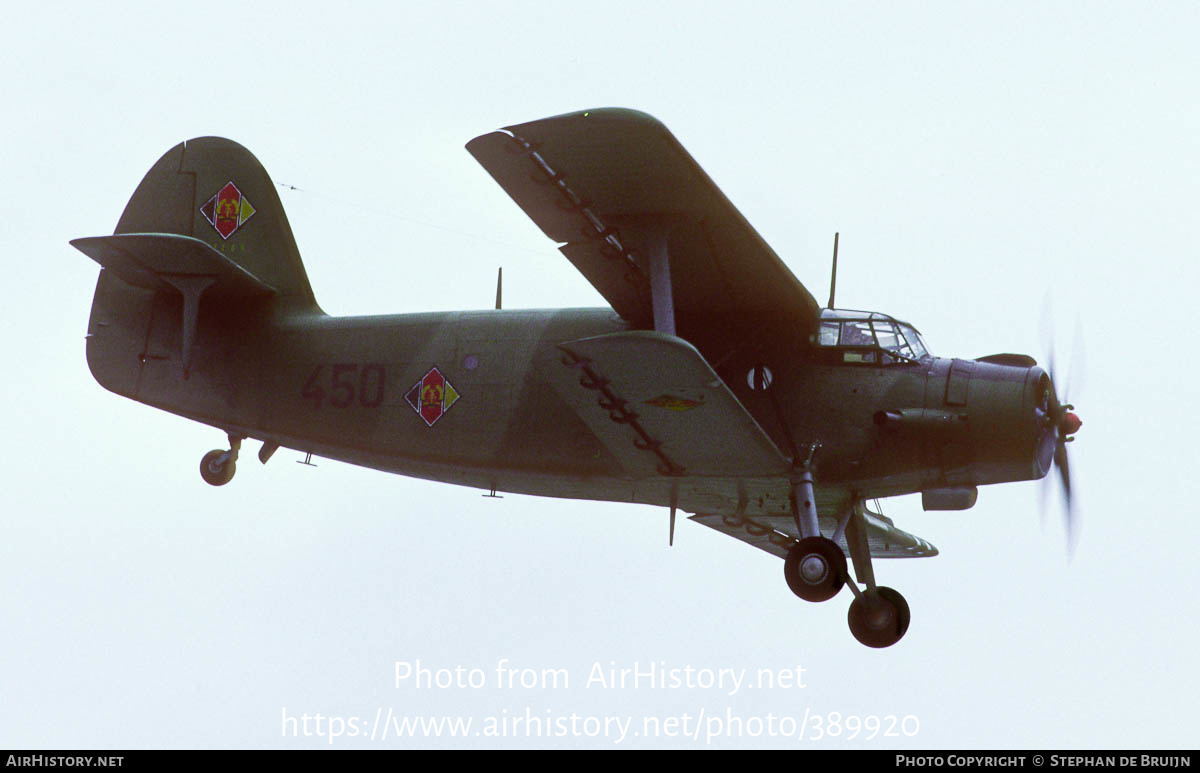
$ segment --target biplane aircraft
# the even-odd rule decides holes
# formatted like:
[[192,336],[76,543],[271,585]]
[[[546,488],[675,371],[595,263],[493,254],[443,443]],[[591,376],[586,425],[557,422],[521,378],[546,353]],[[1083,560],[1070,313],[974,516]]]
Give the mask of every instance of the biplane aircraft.
[[866,505],[879,498],[920,493],[926,510],[959,510],[974,506],[978,485],[1043,478],[1056,463],[1070,502],[1066,445],[1081,421],[1057,396],[1051,377],[1028,356],[1007,353],[967,360],[935,356],[914,325],[882,313],[847,310],[821,306],[663,125],[648,114],[622,109],[596,109],[516,125],[475,138],[465,147],[609,303],[612,308],[528,310],[497,309],[362,317],[329,317],[317,305],[273,180],[246,149],[227,139],[204,137],[179,144],[164,154],[138,186],[112,234],[70,242],[101,265],[88,328],[86,359],[96,380],[112,392],[223,430],[230,445],[202,457],[202,479],[217,486],[230,482],[245,439],[262,441],[257,457],[265,464],[280,447],[395,473],[498,492],[647,504],[669,508],[672,540],[676,513],[784,559],[785,582],[800,598],[817,603],[850,587],[849,626],[857,640],[874,648],[895,644],[909,627],[909,606],[898,592],[875,582],[872,559],[934,556],[938,550]]

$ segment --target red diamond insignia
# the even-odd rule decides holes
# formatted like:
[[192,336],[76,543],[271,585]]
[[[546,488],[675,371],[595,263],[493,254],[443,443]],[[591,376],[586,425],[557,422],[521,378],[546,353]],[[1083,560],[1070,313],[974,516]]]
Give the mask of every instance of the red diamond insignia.
[[256,211],[234,183],[230,181],[224,186],[200,208],[200,212],[225,241],[244,224]]
[[459,398],[459,394],[437,368],[433,367],[406,393],[405,400],[430,428],[434,425]]

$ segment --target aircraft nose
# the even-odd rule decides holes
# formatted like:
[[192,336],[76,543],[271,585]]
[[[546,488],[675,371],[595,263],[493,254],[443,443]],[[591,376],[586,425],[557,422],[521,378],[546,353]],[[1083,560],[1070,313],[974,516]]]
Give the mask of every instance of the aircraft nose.
[[1049,375],[1041,368],[1036,366],[1029,369],[1025,382],[1025,395],[1023,403],[1026,407],[1032,405],[1032,412],[1035,419],[1035,428],[1034,479],[1039,479],[1047,475],[1052,467],[1057,435],[1053,429],[1053,407],[1054,401],[1052,384]]
[[1082,420],[1074,411],[1074,406],[1060,402],[1051,376],[1040,368],[1035,367],[1030,369],[1027,381],[1026,400],[1032,399],[1038,434],[1036,460],[1040,478],[1048,473],[1058,457],[1058,450],[1061,445],[1070,441],[1082,426]]

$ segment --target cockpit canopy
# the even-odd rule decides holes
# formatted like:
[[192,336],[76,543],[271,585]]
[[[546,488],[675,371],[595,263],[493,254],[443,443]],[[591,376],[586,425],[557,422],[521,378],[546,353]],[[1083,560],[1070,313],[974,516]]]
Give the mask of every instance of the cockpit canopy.
[[838,351],[841,356],[836,357],[838,362],[884,364],[915,363],[931,355],[915,327],[882,313],[836,309],[822,309],[818,343],[826,351]]

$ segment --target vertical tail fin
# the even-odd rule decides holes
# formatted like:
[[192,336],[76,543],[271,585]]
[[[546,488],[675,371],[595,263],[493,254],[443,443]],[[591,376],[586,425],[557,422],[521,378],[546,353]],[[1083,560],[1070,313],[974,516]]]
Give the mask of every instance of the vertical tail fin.
[[[226,370],[233,348],[243,337],[229,334],[233,328],[244,332],[267,323],[279,312],[319,312],[277,191],[266,171],[248,150],[229,140],[207,136],[181,143],[165,153],[144,176],[121,216],[113,235],[72,240],[72,244],[102,265],[93,301],[87,348],[88,363],[97,381],[112,391],[171,410],[214,415],[232,377]],[[200,376],[185,385],[193,371]]]
[[179,144],[163,155],[147,174],[131,198],[118,223],[114,234],[155,233],[176,234],[200,239],[271,286],[292,305],[316,305],[291,229],[274,184],[258,160],[242,146],[224,138],[202,137]]

